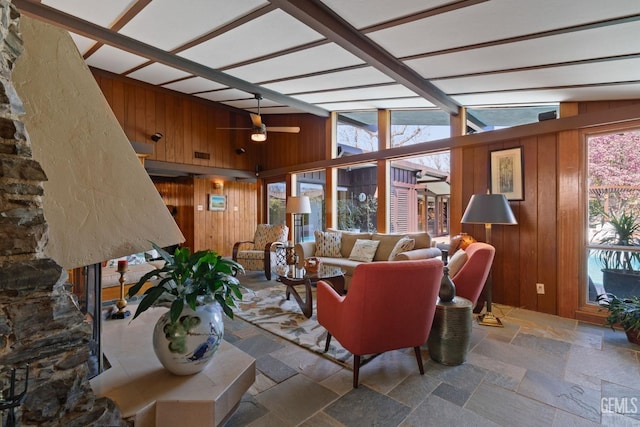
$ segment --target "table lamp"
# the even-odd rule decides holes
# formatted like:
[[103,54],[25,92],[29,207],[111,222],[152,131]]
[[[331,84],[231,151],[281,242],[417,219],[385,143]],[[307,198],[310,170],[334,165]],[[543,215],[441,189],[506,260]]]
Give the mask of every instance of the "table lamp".
[[286,209],[286,214],[293,214],[294,232],[294,243],[301,243],[304,221],[304,215],[311,213],[310,199],[306,196],[291,196],[287,198]]
[[[462,218],[460,223],[467,224],[485,224],[486,243],[491,245],[491,228],[493,224],[510,225],[518,224],[506,198],[503,194],[474,194],[471,198]],[[479,316],[478,321],[480,325],[503,327],[502,323],[499,318],[495,317],[492,312],[492,274],[490,269],[487,280],[486,287],[486,296],[487,306],[486,313]]]

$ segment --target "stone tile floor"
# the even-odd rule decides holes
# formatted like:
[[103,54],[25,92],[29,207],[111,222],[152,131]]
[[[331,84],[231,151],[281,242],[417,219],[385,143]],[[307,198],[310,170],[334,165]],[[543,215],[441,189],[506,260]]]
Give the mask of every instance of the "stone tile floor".
[[[412,349],[384,353],[361,368],[359,389],[352,389],[352,371],[237,318],[233,320],[225,319],[225,339],[256,358],[257,374],[255,382],[225,426],[440,426],[445,425],[468,426],[640,426],[640,348],[628,343],[623,332],[536,312],[494,304],[494,313],[503,320],[504,329],[474,325],[471,347],[466,363],[458,366],[444,366],[429,360],[428,349],[424,345],[425,376],[420,376]],[[257,289],[266,285],[264,281],[255,280],[247,283],[247,287]]]

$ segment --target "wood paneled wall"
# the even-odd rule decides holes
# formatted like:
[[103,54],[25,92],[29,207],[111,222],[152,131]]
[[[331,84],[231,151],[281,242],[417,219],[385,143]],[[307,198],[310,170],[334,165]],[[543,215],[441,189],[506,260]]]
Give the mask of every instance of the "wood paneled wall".
[[[470,146],[453,150],[452,157],[452,176],[460,180],[451,189],[462,188],[462,210],[458,213],[452,212],[451,223],[458,223],[472,194],[486,192],[488,187],[489,154],[492,150],[513,148],[519,146],[523,147],[524,200],[509,202],[518,221],[516,226],[496,225],[492,227],[492,244],[497,248],[493,269],[493,301],[504,304],[567,317],[576,317],[580,308],[579,298],[582,287],[586,287],[586,278],[582,271],[584,267],[584,209],[586,205],[586,165],[584,159],[584,135],[577,130],[535,135],[494,143]],[[638,103],[638,101],[580,103],[575,111],[582,114],[616,108]],[[482,241],[486,241],[484,225],[461,225],[462,230]],[[546,293],[539,296],[536,292],[536,283],[544,283]]]
[[153,181],[165,204],[176,207],[176,212],[174,218],[186,240],[182,245],[194,249],[194,178],[188,178],[171,179],[161,178],[154,178]]
[[[251,144],[248,131],[219,129],[233,127],[249,127],[251,123],[248,114],[232,111],[212,102],[160,88],[130,79],[122,78],[100,70],[92,69],[93,74],[106,99],[128,138],[132,141],[152,143],[150,136],[159,131],[164,135],[162,139],[154,144],[154,152],[148,159],[184,164],[253,171],[264,155],[265,146]],[[209,159],[195,158],[195,151],[209,154]],[[235,152],[240,148],[245,148],[245,153],[240,155]]]
[[[304,114],[264,115],[263,120],[269,126],[300,126],[300,134],[269,132],[266,145],[251,143],[249,130],[219,129],[233,127],[250,127],[251,123],[248,113],[231,109],[212,102],[150,85],[131,79],[120,77],[101,70],[92,69],[95,79],[128,138],[132,141],[151,143],[150,136],[159,131],[165,136],[154,144],[154,153],[149,159],[173,163],[248,171],[253,172],[325,159],[330,119]],[[155,184],[167,203],[178,207],[176,221],[186,239],[184,245],[194,250],[213,249],[225,255],[230,255],[234,241],[252,239],[258,221],[264,221],[256,205],[260,197],[256,194],[258,186],[254,183],[243,183],[232,180],[224,182],[224,193],[228,199],[228,209],[224,212],[211,212],[207,210],[207,194],[215,193],[212,182],[204,179],[154,179]],[[195,151],[210,154],[210,159],[201,159],[194,156]],[[236,153],[239,148],[245,149],[244,155]],[[205,210],[197,210],[200,204]]]
[[[569,317],[576,317],[580,282],[581,230],[582,200],[579,196],[566,198],[585,190],[583,162],[576,158],[583,136],[578,130],[533,135],[494,143],[465,144],[452,150],[451,230],[456,233],[460,228],[483,241],[486,232],[482,226],[460,226],[459,221],[471,195],[486,192],[488,184],[488,158],[491,150],[523,146],[525,200],[511,203],[518,226],[493,226],[492,241],[497,250],[493,272],[494,300],[501,303]],[[93,69],[96,79],[127,135],[132,141],[149,142],[149,136],[158,131],[164,134],[151,159],[179,163],[253,171],[259,170],[307,171],[297,166],[328,159],[331,153],[327,145],[331,134],[331,120],[304,114],[282,115],[266,115],[262,118],[268,126],[301,126],[300,134],[269,133],[266,144],[257,145],[250,142],[248,132],[217,129],[223,127],[244,127],[250,125],[248,115],[213,103]],[[187,240],[186,245],[195,250],[209,248],[229,256],[235,241],[251,239],[258,221],[263,222],[260,191],[262,183],[225,182],[222,194],[227,195],[227,211],[211,212],[207,210],[207,195],[217,192],[210,180],[193,178],[183,181],[156,183],[166,202],[178,206],[177,221]],[[590,102],[570,105],[566,110],[579,115],[639,103],[632,101]],[[193,151],[209,152],[211,159],[195,159]],[[545,283],[545,295],[536,295],[535,283]],[[246,153],[240,156],[234,151],[245,147]]]
[[[231,256],[234,243],[238,241],[252,241],[257,223],[257,208],[255,195],[257,186],[255,183],[226,181],[223,189],[217,189],[210,179],[196,178],[194,182],[194,197],[195,201],[194,220],[195,227],[194,232],[194,250],[212,249],[224,256]],[[226,196],[227,201],[226,210],[222,211],[208,211],[208,198],[209,194],[221,194]]]
[[[513,306],[551,313],[556,312],[556,237],[556,157],[557,143],[555,135],[542,135],[492,144],[465,148],[462,153],[463,175],[463,205],[466,206],[472,194],[485,193],[488,187],[488,168],[490,151],[518,147],[523,147],[524,201],[509,202],[518,222],[517,226],[496,225],[492,226],[492,235],[491,244],[497,248],[493,271],[493,297],[495,301]],[[485,241],[485,230],[483,225],[463,225],[462,229],[479,240]],[[536,295],[536,283],[545,283],[545,295]]]

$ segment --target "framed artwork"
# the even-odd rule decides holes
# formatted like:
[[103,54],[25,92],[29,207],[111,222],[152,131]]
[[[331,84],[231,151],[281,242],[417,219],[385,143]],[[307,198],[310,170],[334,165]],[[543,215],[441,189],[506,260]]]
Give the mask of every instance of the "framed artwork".
[[523,183],[523,162],[522,147],[510,148],[512,149],[495,150],[490,152],[490,190],[492,194],[504,194],[507,199],[511,201],[519,201],[524,200]]
[[224,195],[215,195],[211,194],[210,196],[209,194],[209,210],[212,211],[225,211],[226,209],[226,196]]

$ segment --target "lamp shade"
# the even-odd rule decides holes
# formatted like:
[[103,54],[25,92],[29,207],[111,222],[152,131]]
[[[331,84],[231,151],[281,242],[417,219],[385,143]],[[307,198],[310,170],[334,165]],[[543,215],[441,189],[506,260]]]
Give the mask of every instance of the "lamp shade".
[[518,224],[506,198],[503,194],[474,194],[471,198],[462,218],[460,223],[479,224],[500,224],[511,225]]
[[291,214],[311,214],[310,198],[306,196],[292,196],[288,197],[286,205],[286,213]]

